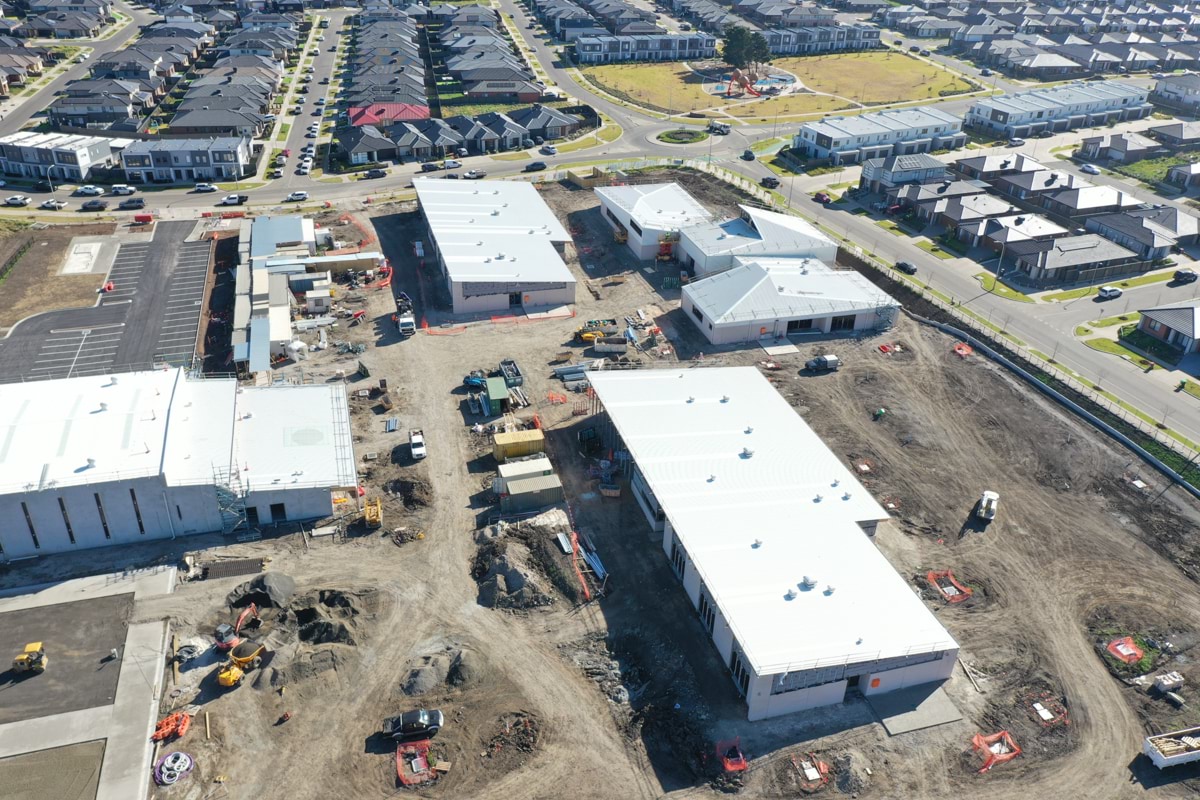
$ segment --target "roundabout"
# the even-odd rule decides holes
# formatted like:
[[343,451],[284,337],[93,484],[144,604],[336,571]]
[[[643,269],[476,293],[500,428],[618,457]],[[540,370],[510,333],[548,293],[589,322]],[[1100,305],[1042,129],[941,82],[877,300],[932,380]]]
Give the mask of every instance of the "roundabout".
[[658,142],[673,145],[686,145],[699,143],[708,139],[710,134],[706,131],[699,129],[670,129],[657,134],[655,138]]

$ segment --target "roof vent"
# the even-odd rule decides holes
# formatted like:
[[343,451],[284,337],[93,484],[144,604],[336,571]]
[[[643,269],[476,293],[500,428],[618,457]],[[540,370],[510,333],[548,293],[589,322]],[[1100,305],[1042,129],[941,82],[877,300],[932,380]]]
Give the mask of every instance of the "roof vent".
[[96,460],[93,458],[87,458],[87,468],[94,468],[96,465]]
[[833,487],[838,487],[840,483],[840,479],[835,478],[832,482],[831,485]]
[[821,494],[816,494],[813,500],[814,503],[818,503],[822,501],[823,497]]
[[851,493],[847,490],[842,496],[843,501],[844,500],[849,500],[851,497]]
[[687,399],[687,403],[693,403],[696,401],[695,400],[694,396],[689,396]]
[[757,549],[761,547],[763,543],[761,539],[755,539],[752,545],[752,548]]
[[799,587],[805,590],[810,590],[817,585],[817,579],[810,576],[804,575]]
[[107,411],[108,409],[108,404],[105,402],[101,402],[99,405],[99,410],[102,411]]
[[706,481],[710,483],[715,482],[716,478],[716,474],[710,474],[710,475]]
[[741,458],[745,459],[749,459],[754,455],[754,451],[748,448],[743,448],[740,454]]
[[113,376],[110,381],[110,385],[116,385],[118,384],[118,380],[116,376]]
[[789,590],[785,593],[784,598],[788,601],[794,600],[798,593],[793,589],[789,588]]
[[827,585],[827,586],[824,592],[825,596],[831,596],[835,592],[835,588],[831,585]]
[[491,213],[490,215],[494,217],[500,215],[500,211],[498,209],[494,209]]
[[862,645],[864,641],[863,637],[858,637],[856,641],[856,645]]
[[752,426],[747,426],[744,432],[747,434],[749,434],[753,433],[753,429],[754,430]]
[[720,402],[723,403],[728,403],[730,399],[728,395],[723,395]]

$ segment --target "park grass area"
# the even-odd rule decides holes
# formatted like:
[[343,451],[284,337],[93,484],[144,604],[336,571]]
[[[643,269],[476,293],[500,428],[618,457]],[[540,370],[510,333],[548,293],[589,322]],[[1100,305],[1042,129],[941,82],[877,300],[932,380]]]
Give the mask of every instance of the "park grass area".
[[[824,113],[855,108],[853,104],[836,97],[805,93],[798,93],[779,97],[728,106],[725,110],[727,114],[752,124],[772,122],[777,117],[783,119],[799,116]],[[722,99],[717,97],[714,104],[720,104]]]
[[680,62],[662,63],[616,64],[581,68],[581,72],[585,78],[616,97],[635,103],[676,111],[682,111],[709,108],[724,104],[724,98],[704,91],[703,85],[706,79],[690,70]]
[[[1147,274],[1121,281],[1108,283],[1103,285],[1115,286],[1124,289],[1160,282],[1170,281],[1173,277],[1173,272],[1160,272]],[[1099,286],[1092,286],[1048,294],[1043,296],[1043,300],[1054,302],[1071,300],[1094,295],[1098,292]]]
[[927,240],[917,241],[916,246],[921,249],[942,260],[947,260],[955,257],[954,255],[943,250],[940,246],[933,242]]
[[967,92],[972,88],[968,82],[954,74],[933,64],[893,51],[866,51],[855,53],[842,53],[809,57],[777,59],[771,66],[793,73],[810,89],[871,105],[917,100],[935,100],[949,93]]
[[1098,337],[1082,341],[1085,345],[1094,350],[1119,356],[1125,358],[1141,368],[1151,370],[1161,368],[1155,362],[1126,347],[1119,342],[1111,339]]
[[1002,282],[997,280],[993,274],[982,271],[974,276],[980,283],[984,290],[1009,300],[1028,303],[1035,303],[1034,299]]
[[1151,185],[1164,181],[1169,170],[1173,167],[1192,163],[1200,159],[1200,150],[1194,149],[1158,158],[1147,159],[1116,167],[1115,171]]

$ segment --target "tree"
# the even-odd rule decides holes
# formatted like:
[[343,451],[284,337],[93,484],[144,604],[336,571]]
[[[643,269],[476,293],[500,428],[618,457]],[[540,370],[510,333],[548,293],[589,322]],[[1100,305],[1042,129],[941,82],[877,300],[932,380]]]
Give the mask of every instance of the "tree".
[[769,45],[765,37],[761,33],[753,32],[750,38],[747,50],[748,62],[754,64],[766,64],[770,62],[772,55]]
[[725,63],[739,69],[745,68],[751,61],[750,52],[752,33],[748,28],[732,23],[725,26],[723,33],[723,43],[722,57]]

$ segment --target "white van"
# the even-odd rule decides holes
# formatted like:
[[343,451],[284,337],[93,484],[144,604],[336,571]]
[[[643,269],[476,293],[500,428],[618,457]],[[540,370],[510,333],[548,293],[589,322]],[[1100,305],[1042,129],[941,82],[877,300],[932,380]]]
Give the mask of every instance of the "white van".
[[131,195],[135,193],[135,189],[131,186],[122,184],[117,184],[112,187],[111,192],[114,195]]

